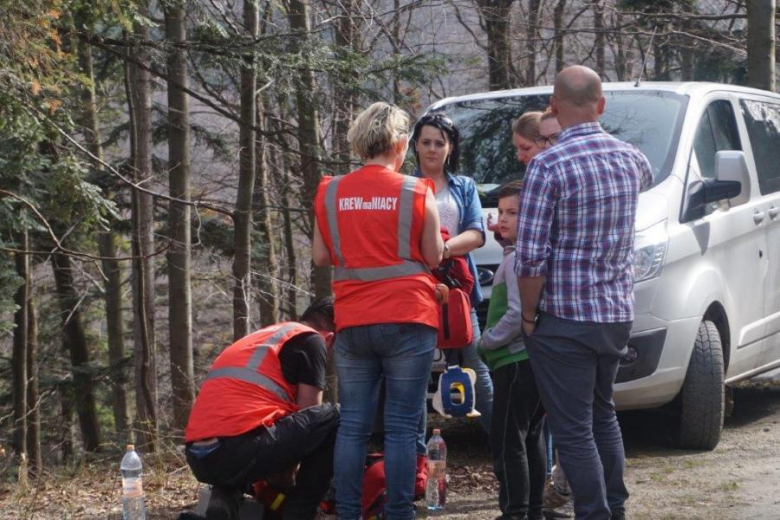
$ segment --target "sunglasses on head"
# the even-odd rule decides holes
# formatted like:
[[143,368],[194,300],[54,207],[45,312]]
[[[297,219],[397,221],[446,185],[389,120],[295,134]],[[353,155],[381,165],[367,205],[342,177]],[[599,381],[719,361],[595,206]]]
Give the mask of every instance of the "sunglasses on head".
[[438,123],[442,126],[449,128],[454,128],[454,122],[450,118],[443,114],[439,113],[433,113],[431,114],[426,114],[419,120],[418,125],[422,126],[423,125],[434,123]]

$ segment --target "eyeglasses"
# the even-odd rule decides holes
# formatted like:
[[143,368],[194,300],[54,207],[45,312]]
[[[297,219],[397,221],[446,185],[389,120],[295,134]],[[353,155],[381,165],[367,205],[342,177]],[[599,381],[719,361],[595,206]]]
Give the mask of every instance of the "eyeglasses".
[[534,144],[538,147],[545,147],[554,145],[556,143],[560,133],[555,133],[548,136],[541,136],[534,140]]

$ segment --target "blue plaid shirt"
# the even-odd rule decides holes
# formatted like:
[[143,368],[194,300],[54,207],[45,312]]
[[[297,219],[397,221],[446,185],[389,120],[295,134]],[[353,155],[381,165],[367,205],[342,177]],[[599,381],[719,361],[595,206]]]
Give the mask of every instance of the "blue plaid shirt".
[[633,320],[633,253],[635,217],[639,191],[652,185],[653,175],[650,163],[638,149],[607,134],[598,123],[586,123],[570,127],[561,133],[557,144],[537,155],[529,164],[520,198],[516,271],[518,277],[546,277],[546,285],[540,300],[540,309],[560,318],[603,323],[627,322]]

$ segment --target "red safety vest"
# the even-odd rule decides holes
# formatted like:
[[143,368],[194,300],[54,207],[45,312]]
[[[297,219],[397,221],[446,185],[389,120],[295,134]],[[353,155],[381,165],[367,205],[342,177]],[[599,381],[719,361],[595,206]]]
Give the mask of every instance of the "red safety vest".
[[378,165],[368,165],[344,176],[323,178],[315,198],[315,211],[320,232],[329,251],[334,268],[333,287],[335,302],[334,308],[337,330],[353,326],[381,323],[419,323],[438,328],[438,308],[435,298],[435,280],[426,265],[420,246],[424,221],[426,192],[433,187],[431,180],[402,175]]
[[286,322],[264,328],[241,339],[227,348],[217,357],[209,371],[193,406],[185,432],[185,441],[189,442],[216,437],[223,437],[239,435],[262,425],[270,426],[278,419],[300,410],[296,403],[298,387],[289,383],[284,379],[278,355],[285,343],[295,336],[316,331],[308,326],[293,322]]

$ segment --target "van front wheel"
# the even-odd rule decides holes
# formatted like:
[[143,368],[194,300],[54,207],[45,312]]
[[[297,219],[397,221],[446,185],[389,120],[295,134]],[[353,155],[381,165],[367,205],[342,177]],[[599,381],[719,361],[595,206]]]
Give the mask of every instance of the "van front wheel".
[[715,448],[719,441],[723,426],[725,396],[723,355],[720,334],[713,322],[705,320],[700,324],[681,393],[681,410],[678,441],[678,446],[682,448],[711,450]]

